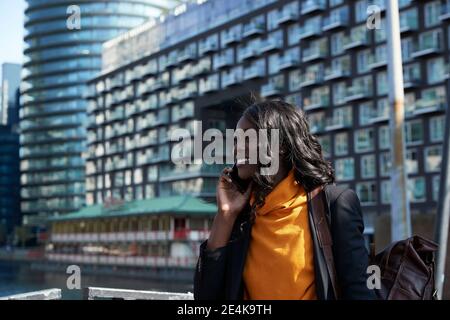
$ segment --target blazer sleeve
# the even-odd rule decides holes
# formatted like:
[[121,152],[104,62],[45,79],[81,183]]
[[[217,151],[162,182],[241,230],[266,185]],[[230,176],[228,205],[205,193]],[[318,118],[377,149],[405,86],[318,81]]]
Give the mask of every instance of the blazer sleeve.
[[341,299],[348,300],[370,300],[375,299],[375,293],[367,287],[367,279],[368,253],[366,248],[363,234],[364,226],[360,202],[355,192],[348,188],[339,195],[334,204],[335,207],[331,216],[331,222],[333,242],[333,250],[336,270],[338,278]]
[[199,256],[194,276],[194,300],[217,300],[225,298],[225,275],[227,259],[228,245],[216,249],[211,251],[207,249],[207,239],[200,246]]

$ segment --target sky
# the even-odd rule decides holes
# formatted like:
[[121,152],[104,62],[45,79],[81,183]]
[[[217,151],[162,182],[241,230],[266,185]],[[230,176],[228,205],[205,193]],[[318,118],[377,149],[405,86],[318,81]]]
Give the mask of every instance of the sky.
[[25,0],[0,0],[0,65],[5,62],[22,63],[23,57],[24,13],[26,6]]

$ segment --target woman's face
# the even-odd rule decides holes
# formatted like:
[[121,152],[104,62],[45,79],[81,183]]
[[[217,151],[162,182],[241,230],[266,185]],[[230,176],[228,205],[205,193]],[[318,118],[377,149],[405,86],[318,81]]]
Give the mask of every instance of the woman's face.
[[[240,154],[245,154],[244,158],[235,159],[237,164],[238,172],[239,177],[244,180],[250,179],[255,173],[258,169],[258,165],[252,161],[251,165],[249,162],[249,155],[250,153],[249,148],[251,147],[253,148],[257,146],[257,142],[251,142],[252,146],[249,145],[248,139],[245,139],[245,144],[243,143],[235,144],[234,154],[236,158]],[[256,127],[249,121],[245,117],[241,117],[237,124],[236,129],[240,129],[244,131],[244,133],[249,129],[253,130],[257,133]]]

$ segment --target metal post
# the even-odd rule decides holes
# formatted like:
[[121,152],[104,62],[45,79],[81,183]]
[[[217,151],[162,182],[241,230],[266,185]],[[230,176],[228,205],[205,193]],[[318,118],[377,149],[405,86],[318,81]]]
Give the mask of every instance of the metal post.
[[403,79],[400,32],[398,1],[396,0],[386,1],[387,9],[386,15],[387,21],[387,42],[388,64],[389,89],[390,113],[390,129],[392,141],[391,146],[392,167],[391,174],[391,241],[397,241],[411,236],[411,221],[407,189],[407,176],[405,164],[404,120],[404,102]]
[[[446,265],[448,247],[450,247],[448,233],[449,235],[450,205],[450,140],[450,114],[449,110],[450,100],[450,79],[447,79],[447,105],[445,121],[445,131],[443,147],[443,157],[441,166],[441,170],[439,194],[439,198],[437,212],[435,234],[435,239],[439,246],[437,261],[437,268],[435,280],[436,288],[439,300],[443,298],[444,289],[444,282],[448,285],[448,278],[446,279],[446,275],[450,278],[450,266]],[[450,299],[450,297],[444,297],[445,298]]]

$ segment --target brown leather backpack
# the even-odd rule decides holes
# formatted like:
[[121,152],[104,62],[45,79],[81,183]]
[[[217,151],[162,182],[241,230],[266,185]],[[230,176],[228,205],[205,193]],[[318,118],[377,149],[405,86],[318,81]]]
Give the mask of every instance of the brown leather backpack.
[[[438,248],[438,244],[419,236],[414,236],[405,240],[395,242],[376,255],[372,254],[369,260],[369,265],[377,265],[380,270],[381,289],[374,289],[379,299],[384,300],[432,300],[436,299],[436,294],[434,277],[435,273],[435,253]],[[318,187],[310,193],[310,197],[313,208],[313,224],[319,237],[325,258],[328,272],[330,276],[331,285],[336,297],[339,299],[339,294],[338,279],[335,268],[332,247],[332,236],[329,225],[326,222],[325,197],[316,195],[323,193],[322,187]]]
[[371,264],[379,266],[381,273],[381,289],[375,290],[379,299],[388,300],[432,300],[436,299],[435,281],[435,253],[438,248],[438,244],[419,236],[414,236],[410,238],[393,243],[387,248],[370,259]]

